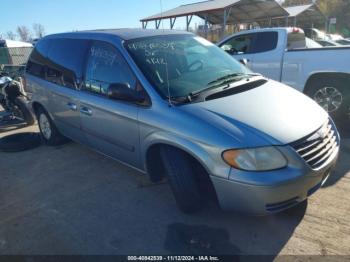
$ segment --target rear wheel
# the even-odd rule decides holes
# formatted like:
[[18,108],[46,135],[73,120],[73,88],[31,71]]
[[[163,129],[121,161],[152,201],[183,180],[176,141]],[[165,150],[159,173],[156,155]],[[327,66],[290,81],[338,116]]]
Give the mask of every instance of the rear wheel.
[[178,206],[183,212],[188,213],[192,213],[200,209],[202,205],[202,200],[199,185],[196,179],[195,172],[191,163],[191,158],[180,150],[175,148],[165,146],[161,148],[161,155],[164,165],[176,202]]
[[67,138],[66,138],[61,134],[60,133],[56,127],[48,114],[43,108],[39,108],[37,111],[37,115],[38,123],[41,135],[46,144],[53,146],[55,146],[63,144],[69,141],[68,140]]
[[350,117],[350,87],[346,89],[346,82],[340,79],[335,79],[323,78],[312,82],[307,89],[306,94],[316,101],[319,105],[325,109],[338,123],[341,122],[348,121]]

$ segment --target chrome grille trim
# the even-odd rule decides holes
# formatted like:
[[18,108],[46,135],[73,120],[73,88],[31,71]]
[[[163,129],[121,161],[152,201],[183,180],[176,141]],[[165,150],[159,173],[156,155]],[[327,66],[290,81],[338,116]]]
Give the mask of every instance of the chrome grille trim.
[[325,124],[318,130],[307,137],[293,143],[291,145],[296,151],[305,161],[310,167],[314,169],[318,169],[322,167],[328,160],[333,154],[339,146],[339,140],[338,142],[337,132],[334,125],[330,119],[326,124]]

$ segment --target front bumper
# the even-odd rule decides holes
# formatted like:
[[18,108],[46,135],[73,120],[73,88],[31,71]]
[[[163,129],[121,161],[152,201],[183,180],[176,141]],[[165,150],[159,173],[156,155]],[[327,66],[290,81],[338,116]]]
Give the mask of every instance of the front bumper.
[[266,215],[279,212],[289,208],[305,200],[309,196],[319,189],[326,181],[336,163],[339,152],[339,147],[323,166],[316,171],[310,168],[300,156],[288,146],[279,148],[287,157],[289,161],[288,167],[278,170],[266,172],[249,172],[231,169],[229,179],[225,179],[215,176],[210,176],[216,192],[219,203],[222,209],[227,210],[233,210],[254,215]]

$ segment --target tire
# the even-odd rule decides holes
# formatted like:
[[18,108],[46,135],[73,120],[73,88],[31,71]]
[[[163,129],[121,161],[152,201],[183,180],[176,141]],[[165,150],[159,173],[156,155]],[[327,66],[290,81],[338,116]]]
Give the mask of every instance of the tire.
[[[341,79],[323,78],[319,79],[311,82],[306,90],[306,94],[314,100],[330,114],[335,121],[339,123],[344,122],[348,122],[350,118],[350,85],[347,89],[346,85],[346,81]],[[325,99],[329,97],[329,100]]]
[[165,146],[161,148],[161,156],[167,176],[175,198],[177,204],[180,210],[186,213],[193,213],[199,210],[202,206],[202,200],[198,183],[195,176],[191,163],[191,159],[179,149]]
[[35,118],[34,116],[28,108],[26,102],[26,98],[22,96],[18,96],[20,97],[15,98],[14,103],[18,108],[20,110],[22,117],[23,115],[23,120],[30,126],[34,124],[35,122]]
[[0,139],[0,151],[7,152],[18,152],[32,149],[37,147],[41,145],[41,141],[40,136],[38,133],[16,133],[18,134],[9,135],[4,137]]
[[60,133],[50,117],[46,111],[41,107],[37,110],[37,116],[38,124],[41,136],[43,140],[47,145],[52,146],[56,146],[64,144],[68,142],[69,140]]

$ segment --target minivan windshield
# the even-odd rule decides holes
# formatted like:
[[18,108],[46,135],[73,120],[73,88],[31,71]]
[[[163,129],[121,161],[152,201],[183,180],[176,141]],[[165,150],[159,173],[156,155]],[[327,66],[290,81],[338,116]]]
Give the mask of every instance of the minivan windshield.
[[125,46],[135,62],[141,70],[145,76],[157,90],[163,98],[168,98],[175,99],[178,97],[184,97],[201,91],[217,87],[224,79],[226,83],[240,80],[240,77],[251,74],[251,71],[234,59],[224,51],[208,41],[202,38],[192,35],[163,35],[151,37],[143,38],[127,41]]

